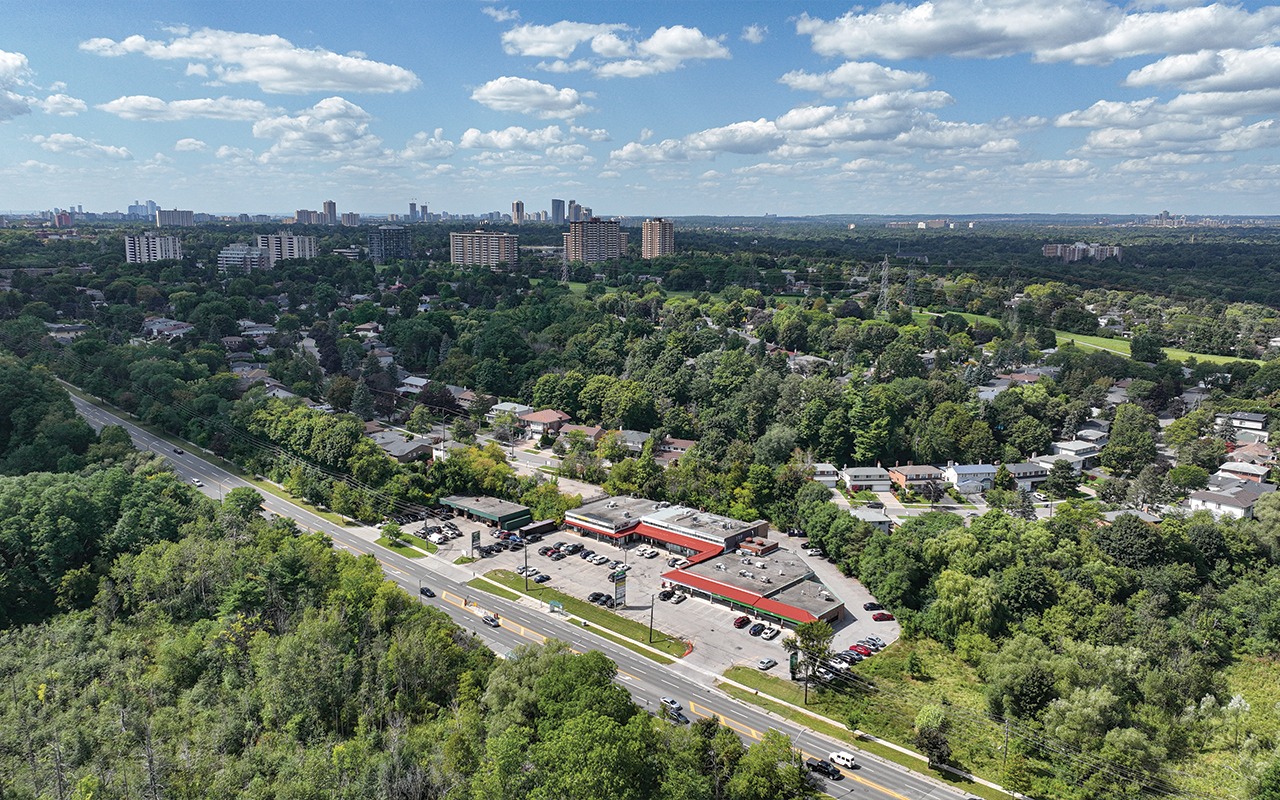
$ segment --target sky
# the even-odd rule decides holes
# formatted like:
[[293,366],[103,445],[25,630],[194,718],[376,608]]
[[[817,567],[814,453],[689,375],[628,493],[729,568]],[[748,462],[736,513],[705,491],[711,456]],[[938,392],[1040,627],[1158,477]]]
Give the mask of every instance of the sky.
[[601,215],[732,215],[1062,213],[1280,214],[1280,5],[1181,2],[1117,4],[1099,0],[947,0],[857,5],[799,0],[643,2],[185,2],[179,1],[8,6],[0,26],[0,213],[82,205],[86,211],[122,210],[136,199],[212,213],[289,213],[334,199],[340,212],[404,213],[410,200],[451,213],[549,209],[551,198],[574,199]]

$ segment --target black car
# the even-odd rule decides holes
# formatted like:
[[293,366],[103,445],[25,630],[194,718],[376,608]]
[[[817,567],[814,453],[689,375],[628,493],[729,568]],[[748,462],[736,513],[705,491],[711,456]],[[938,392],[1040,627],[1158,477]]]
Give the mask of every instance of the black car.
[[836,767],[828,761],[821,759],[808,758],[805,762],[806,767],[812,772],[819,774],[831,780],[839,780],[843,778],[843,773]]
[[176,448],[173,448],[173,452],[180,455],[184,454],[184,450],[183,449],[174,447]]
[[752,625],[748,632],[751,636],[756,637],[760,636],[763,633],[767,626],[763,623],[757,623]]
[[420,586],[419,593],[423,596],[430,598],[436,597],[436,594],[430,588],[425,586]]
[[551,577],[544,573],[539,575],[534,578],[535,583],[541,584],[550,581]]
[[673,710],[667,709],[665,713],[666,718],[673,723],[679,725],[689,724],[690,720],[679,710]]
[[550,559],[553,561],[559,561],[564,559],[568,556],[563,552],[556,552],[550,555]]
[[675,593],[670,589],[665,589],[657,594],[658,599],[664,602],[670,600]]
[[603,593],[597,591],[590,593],[587,597],[588,602],[593,603],[597,603],[604,597]]
[[616,607],[616,602],[613,596],[606,596],[602,604],[607,608],[612,609]]
[[883,609],[883,606],[877,602],[868,602],[863,604],[864,611],[879,611]]

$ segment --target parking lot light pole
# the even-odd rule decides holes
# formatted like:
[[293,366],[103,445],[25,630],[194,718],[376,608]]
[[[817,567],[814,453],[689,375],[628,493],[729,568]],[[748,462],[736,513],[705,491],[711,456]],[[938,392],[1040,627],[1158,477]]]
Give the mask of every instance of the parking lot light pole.
[[527,593],[529,588],[528,585],[529,578],[528,577],[528,549],[527,545],[522,545],[521,549],[522,549],[524,556],[524,565],[525,569],[523,574],[525,587],[525,592]]
[[653,640],[654,616],[654,610],[656,603],[656,594],[651,594],[651,603],[649,627],[649,643],[652,644]]

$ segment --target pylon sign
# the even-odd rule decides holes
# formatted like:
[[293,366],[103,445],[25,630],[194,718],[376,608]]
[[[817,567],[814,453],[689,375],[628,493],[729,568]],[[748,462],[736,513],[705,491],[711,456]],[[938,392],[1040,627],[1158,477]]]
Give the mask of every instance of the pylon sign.
[[615,582],[615,590],[614,601],[617,606],[625,606],[626,590],[626,577],[624,574],[620,579]]

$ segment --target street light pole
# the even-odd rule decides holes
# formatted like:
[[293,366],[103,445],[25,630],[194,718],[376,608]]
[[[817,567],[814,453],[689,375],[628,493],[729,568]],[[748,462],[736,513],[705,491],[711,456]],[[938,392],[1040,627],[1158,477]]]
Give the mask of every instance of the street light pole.
[[524,565],[525,569],[523,574],[524,576],[525,591],[528,592],[528,549],[527,545],[522,545],[521,549],[522,549],[524,556]]
[[654,610],[656,603],[656,594],[651,594],[651,603],[649,627],[649,643],[652,644],[653,640],[654,614]]

